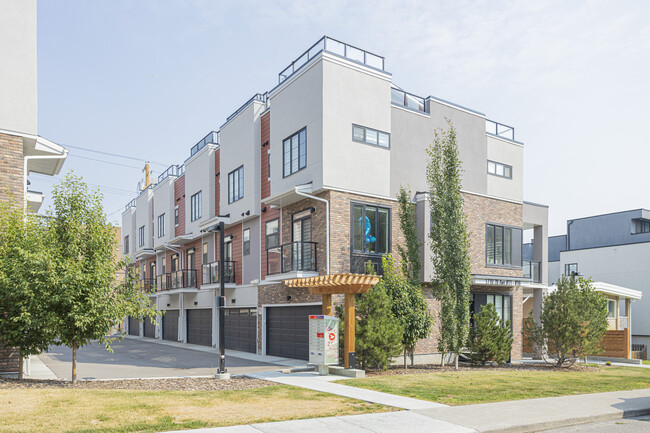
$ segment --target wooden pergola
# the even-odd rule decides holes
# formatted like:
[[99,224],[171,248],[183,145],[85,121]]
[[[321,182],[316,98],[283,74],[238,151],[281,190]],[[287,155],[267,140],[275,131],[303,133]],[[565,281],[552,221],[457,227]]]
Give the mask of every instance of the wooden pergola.
[[367,292],[371,287],[379,282],[379,277],[374,275],[351,274],[346,273],[344,274],[336,274],[324,275],[313,277],[293,279],[284,281],[286,286],[296,288],[307,288],[311,294],[318,294],[322,295],[322,314],[332,316],[334,315],[332,299],[332,295],[339,294],[345,294],[345,304],[344,308],[345,320],[344,351],[344,360],[345,368],[350,368],[350,353],[355,353],[355,320],[348,320],[356,317],[355,308],[355,294]]

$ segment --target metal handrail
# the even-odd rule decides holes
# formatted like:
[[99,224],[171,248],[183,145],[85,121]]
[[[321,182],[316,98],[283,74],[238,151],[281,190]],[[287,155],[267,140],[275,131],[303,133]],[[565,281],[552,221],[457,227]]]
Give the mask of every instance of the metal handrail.
[[499,137],[508,139],[515,142],[514,127],[497,122],[492,120],[486,119],[486,132]]
[[537,283],[541,282],[540,277],[540,262],[522,261],[523,278],[531,279],[531,281]]
[[391,87],[391,102],[395,104],[409,108],[418,111],[423,112],[427,112],[426,107],[425,99],[424,98],[411,93],[405,91],[396,87]]
[[131,208],[132,207],[136,207],[136,200],[134,197],[125,207],[125,211]]
[[174,176],[179,177],[183,174],[184,174],[184,165],[172,165],[166,169],[162,174],[158,176],[158,183],[162,182],[165,179],[170,176]]
[[219,132],[213,131],[209,133],[195,145],[191,148],[190,152],[191,156],[195,155],[197,153],[202,149],[208,144],[219,144]]
[[[207,264],[202,265],[202,284],[215,284],[219,283],[219,262],[215,261]],[[236,261],[224,261],[224,282],[228,284],[232,284],[236,283]]]
[[317,272],[318,268],[317,263],[317,242],[305,241],[298,241],[284,244],[267,249],[267,275],[291,272],[296,271],[306,271]]
[[153,291],[154,292],[156,291],[157,283],[156,278],[152,277],[148,277],[150,278],[144,278],[140,280],[142,290],[143,290],[148,293]]
[[228,122],[235,117],[242,111],[251,103],[254,101],[258,101],[264,103],[268,102],[268,91],[263,94],[257,93],[247,101],[233,113],[229,116],[227,118],[225,123],[224,124]]

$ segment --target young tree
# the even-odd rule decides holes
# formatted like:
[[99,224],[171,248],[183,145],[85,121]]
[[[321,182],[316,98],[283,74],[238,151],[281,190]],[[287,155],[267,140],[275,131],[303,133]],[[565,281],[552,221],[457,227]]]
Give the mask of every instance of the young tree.
[[382,266],[384,271],[383,282],[388,295],[391,299],[393,315],[399,320],[403,329],[402,340],[404,363],[404,368],[407,368],[407,354],[413,363],[415,346],[418,340],[425,338],[430,335],[433,320],[428,310],[428,305],[424,297],[419,283],[415,284],[410,281],[395,262],[390,253],[382,257]]
[[472,362],[483,365],[488,361],[494,361],[498,364],[503,364],[509,359],[513,341],[513,336],[510,321],[503,323],[496,310],[494,304],[487,304],[482,306],[478,314],[474,315],[475,327],[470,329],[469,336],[469,344]]
[[147,294],[139,290],[136,272],[128,272],[122,284],[117,284],[116,273],[129,265],[124,261],[117,262],[115,255],[116,240],[113,227],[108,223],[101,203],[102,195],[97,191],[90,191],[81,178],[68,174],[62,182],[54,186],[52,195],[53,207],[49,214],[47,232],[53,253],[55,281],[52,286],[52,305],[56,320],[56,332],[59,342],[72,349],[72,382],[76,382],[76,351],[96,339],[110,351],[112,342],[121,337],[112,337],[107,334],[127,316],[154,318],[157,312],[150,304]]
[[601,346],[603,337],[608,327],[607,316],[607,301],[601,293],[594,291],[591,280],[580,278],[573,278],[562,277],[558,282],[557,289],[545,297],[543,301],[540,326],[533,320],[528,320],[526,325],[537,347],[544,348],[545,353],[556,359],[554,362],[557,367],[571,366],[579,357],[598,353],[602,350]]
[[400,191],[397,197],[399,205],[398,211],[400,223],[400,227],[406,239],[406,248],[400,244],[398,248],[401,260],[403,273],[409,280],[413,284],[418,284],[421,282],[420,271],[422,267],[420,255],[420,248],[422,244],[419,238],[417,230],[415,208],[411,201],[411,191],[401,186]]
[[461,163],[459,159],[455,130],[452,123],[448,119],[449,129],[441,132],[436,132],[434,142],[427,150],[429,157],[427,168],[427,178],[430,191],[431,225],[430,235],[433,265],[436,275],[434,280],[437,295],[441,303],[440,319],[441,323],[441,336],[439,342],[443,366],[445,353],[456,353],[456,368],[458,368],[458,356],[467,340],[469,325],[469,299],[470,277],[469,242],[467,232],[466,216],[463,211],[463,199],[461,193]]
[[48,306],[52,296],[51,289],[52,262],[47,246],[41,217],[26,211],[20,204],[10,203],[0,203],[0,338],[4,346],[16,348],[19,356],[19,379],[23,379],[23,361],[27,356],[42,353],[54,342],[53,317]]

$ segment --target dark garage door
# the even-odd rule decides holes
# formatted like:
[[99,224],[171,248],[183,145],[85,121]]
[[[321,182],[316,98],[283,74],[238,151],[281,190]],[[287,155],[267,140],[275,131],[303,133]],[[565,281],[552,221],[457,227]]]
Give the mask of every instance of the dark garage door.
[[212,309],[190,309],[186,310],[187,314],[187,342],[190,343],[208,346],[212,346]]
[[163,333],[162,338],[165,340],[174,341],[178,341],[178,326],[179,310],[167,310],[165,314],[163,315],[162,320]]
[[269,307],[266,311],[267,316],[266,321],[267,330],[266,333],[266,354],[271,355],[299,359],[308,359],[309,355],[308,320],[308,315],[316,315],[322,313],[322,307],[319,305],[311,306],[281,307]]
[[229,349],[256,353],[257,337],[256,339],[257,329],[257,308],[229,308],[225,310],[225,347]]
[[129,327],[128,331],[129,335],[132,335],[139,336],[139,326],[140,322],[137,318],[131,317],[129,315]]
[[[145,318],[144,321],[144,336],[150,338],[155,338],[155,324],[149,318]],[[160,321],[160,318],[156,319]]]

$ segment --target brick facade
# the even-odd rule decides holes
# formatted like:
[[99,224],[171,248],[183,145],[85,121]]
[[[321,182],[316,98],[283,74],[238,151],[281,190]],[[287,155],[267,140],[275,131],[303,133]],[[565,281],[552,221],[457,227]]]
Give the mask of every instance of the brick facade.
[[260,117],[261,129],[261,141],[260,145],[261,153],[261,171],[260,175],[261,187],[261,198],[264,199],[270,195],[270,183],[269,179],[270,175],[269,170],[269,154],[268,152],[270,148],[270,110]]
[[[175,226],[175,237],[185,234],[185,174],[175,180],[174,185],[174,206],[178,206],[179,218],[178,225]],[[167,269],[171,269],[170,267]]]

